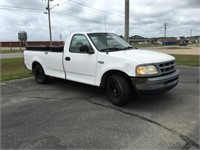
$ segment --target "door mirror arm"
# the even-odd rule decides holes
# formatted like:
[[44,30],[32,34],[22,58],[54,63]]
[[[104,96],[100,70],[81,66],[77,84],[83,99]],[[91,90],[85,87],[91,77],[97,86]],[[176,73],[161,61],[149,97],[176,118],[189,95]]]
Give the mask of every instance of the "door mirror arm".
[[94,54],[94,50],[90,50],[86,53],[90,54]]

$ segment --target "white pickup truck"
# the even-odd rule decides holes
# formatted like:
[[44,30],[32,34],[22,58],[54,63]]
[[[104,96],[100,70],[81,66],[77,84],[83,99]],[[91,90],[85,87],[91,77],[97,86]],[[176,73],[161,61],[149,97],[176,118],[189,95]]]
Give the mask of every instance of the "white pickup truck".
[[24,52],[24,61],[26,68],[33,71],[36,82],[42,84],[47,83],[49,76],[60,78],[96,86],[105,87],[108,97],[113,104],[120,106],[127,104],[130,99],[134,97],[132,93],[136,93],[138,96],[155,95],[169,90],[177,85],[179,76],[179,70],[176,69],[176,62],[174,57],[163,53],[146,50],[135,49],[121,38],[115,34],[111,33],[95,33],[77,32],[69,35],[65,43],[64,47],[54,46],[27,46]]

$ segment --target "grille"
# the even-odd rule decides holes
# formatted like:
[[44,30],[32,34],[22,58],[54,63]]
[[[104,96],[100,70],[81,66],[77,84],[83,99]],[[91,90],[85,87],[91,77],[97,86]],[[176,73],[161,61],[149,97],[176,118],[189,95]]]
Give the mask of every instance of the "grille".
[[162,75],[165,74],[171,73],[171,72],[175,71],[176,67],[176,62],[174,61],[169,61],[171,62],[167,62],[158,64],[160,72]]

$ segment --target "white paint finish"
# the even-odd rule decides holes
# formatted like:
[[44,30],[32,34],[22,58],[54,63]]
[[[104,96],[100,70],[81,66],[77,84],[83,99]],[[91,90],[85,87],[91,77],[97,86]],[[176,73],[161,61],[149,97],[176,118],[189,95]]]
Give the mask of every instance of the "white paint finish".
[[95,82],[96,65],[97,53],[93,54],[89,54],[73,53],[68,53],[63,57],[70,57],[71,60],[69,61],[64,60],[66,75],[67,79],[80,82],[91,84],[94,84]]
[[174,57],[167,54],[165,54],[160,52],[148,51],[150,50],[131,49],[133,50],[128,50],[113,52],[109,53],[109,55],[113,56],[111,57],[115,57],[119,59],[127,59],[128,62],[129,60],[131,64],[131,61],[134,61],[134,65],[136,62],[137,66],[139,64],[143,64],[156,63],[168,61],[176,59]]
[[[63,78],[70,80],[88,84],[93,85],[100,86],[102,76],[108,71],[113,70],[118,70],[123,72],[130,76],[136,76],[135,69],[136,71],[136,66],[144,64],[150,64],[164,62],[174,60],[175,58],[167,54],[145,50],[140,50],[136,49],[119,51],[113,52],[99,52],[95,47],[89,38],[88,39],[87,33],[80,32],[76,32],[69,35],[65,43],[64,49],[64,53],[50,52],[46,55],[45,52],[31,51],[24,51],[25,59],[25,63],[28,69],[32,70],[32,63],[37,60],[42,66],[44,68],[45,74],[56,77]],[[74,34],[84,34],[94,50],[94,54],[73,53],[69,52],[70,43],[72,38]],[[66,61],[64,57],[70,57],[70,61]]]
[[33,62],[38,62],[43,67],[45,74],[51,76],[65,79],[65,74],[63,70],[63,66],[62,61],[63,53],[53,52],[48,52],[30,51],[26,51],[24,52],[25,64],[27,67],[27,69],[32,70],[32,66]]
[[136,76],[135,69],[136,71],[136,66],[144,64],[147,64],[156,63],[168,61],[176,59],[175,58],[169,55],[163,53],[159,53],[151,51],[140,50],[132,49],[134,50],[129,50],[113,52],[109,52],[108,54],[99,52],[98,59],[98,61],[102,61],[105,63],[103,64],[99,64],[97,65],[96,84],[100,86],[101,78],[103,75],[105,73],[110,70],[118,70],[123,72],[132,77]]
[[45,70],[46,75],[53,76],[60,78],[65,78],[65,74],[63,70],[63,60],[62,62],[63,53],[55,52],[42,52],[40,56],[41,56],[41,58],[44,70]]
[[[93,85],[95,85],[96,72],[97,54],[98,54],[96,50],[91,43],[91,41],[89,41],[89,39],[86,34],[78,33],[75,34],[80,34],[85,35],[85,36],[95,51],[94,54],[78,53],[69,52],[70,42],[71,44],[72,35],[69,37],[65,45],[64,54],[64,67],[66,74],[66,79],[79,82],[88,84]],[[70,61],[66,61],[65,59],[66,57],[70,57]]]

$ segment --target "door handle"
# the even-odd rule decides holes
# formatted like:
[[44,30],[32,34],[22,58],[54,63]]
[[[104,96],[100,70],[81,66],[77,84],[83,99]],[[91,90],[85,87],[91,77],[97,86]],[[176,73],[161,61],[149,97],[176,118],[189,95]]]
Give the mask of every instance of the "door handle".
[[65,57],[66,62],[67,61],[70,61],[72,59],[69,57]]

